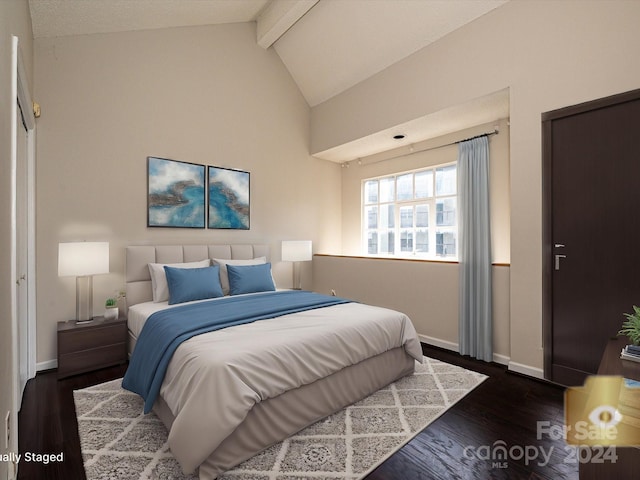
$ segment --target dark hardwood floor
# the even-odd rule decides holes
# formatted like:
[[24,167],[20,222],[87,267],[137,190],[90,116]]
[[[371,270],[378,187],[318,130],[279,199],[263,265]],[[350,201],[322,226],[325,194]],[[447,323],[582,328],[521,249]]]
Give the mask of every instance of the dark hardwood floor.
[[[558,426],[563,424],[563,388],[507,372],[505,367],[473,360],[451,352],[423,345],[424,355],[483,373],[491,377],[465,397],[368,476],[367,480],[485,479],[578,479],[578,465],[570,462],[572,458],[563,439],[554,440],[546,433],[538,435],[538,422]],[[121,377],[127,366],[118,366],[57,381],[56,371],[40,373],[27,384],[19,417],[19,453],[64,453],[64,462],[45,465],[20,462],[18,480],[81,480],[85,478],[80,449],[72,391]],[[495,454],[501,444],[508,452],[507,457],[501,460]],[[526,451],[533,458],[526,460]]]
[[[571,463],[572,457],[563,439],[555,440],[543,430],[548,426],[562,426],[564,422],[564,388],[556,385],[508,372],[504,366],[486,363],[423,344],[423,352],[427,356],[488,375],[490,377],[457,403],[368,476],[366,480],[489,479],[578,479],[578,463]],[[507,457],[499,457],[499,445],[507,449]],[[527,451],[530,460],[525,459]]]
[[22,406],[18,416],[19,430],[19,450],[22,455],[26,452],[64,454],[64,462],[52,462],[47,465],[33,462],[20,462],[18,472],[18,480],[81,480],[86,479],[81,455],[73,395],[72,391],[122,377],[126,370],[126,365],[121,365],[71,377],[58,381],[56,371],[41,372],[33,379],[28,381],[24,392]]

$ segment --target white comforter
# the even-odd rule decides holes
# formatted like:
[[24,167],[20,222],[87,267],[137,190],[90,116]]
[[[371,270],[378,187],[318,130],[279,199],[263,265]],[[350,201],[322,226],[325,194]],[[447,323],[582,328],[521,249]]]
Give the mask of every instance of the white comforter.
[[418,361],[422,361],[421,347],[412,323],[406,315],[395,311],[356,303],[350,303],[317,309],[203,334],[184,342],[176,351],[169,365],[160,393],[175,417],[169,436],[169,446],[185,472],[193,472],[243,420],[255,404],[329,375],[349,366],[394,348],[404,346],[407,353]]

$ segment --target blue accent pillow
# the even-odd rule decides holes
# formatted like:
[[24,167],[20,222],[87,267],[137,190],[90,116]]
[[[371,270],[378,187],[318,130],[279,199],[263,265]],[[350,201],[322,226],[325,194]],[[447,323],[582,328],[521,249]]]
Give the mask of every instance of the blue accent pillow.
[[224,296],[221,288],[219,277],[219,266],[214,266],[202,268],[179,268],[164,266],[168,286],[169,294],[168,303],[171,305],[190,301],[220,297]]
[[266,264],[241,266],[228,264],[227,267],[229,282],[229,291],[230,295],[236,295],[240,294],[261,292],[268,291],[274,291],[275,287],[272,276],[270,263],[264,263]]

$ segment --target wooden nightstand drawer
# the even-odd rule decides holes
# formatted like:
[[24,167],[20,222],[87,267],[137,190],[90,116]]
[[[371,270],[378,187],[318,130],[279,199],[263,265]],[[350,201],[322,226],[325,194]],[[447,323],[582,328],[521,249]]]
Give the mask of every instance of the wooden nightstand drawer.
[[121,343],[67,354],[59,355],[58,376],[60,378],[80,373],[94,370],[108,366],[123,363],[126,356],[126,344]]
[[126,338],[126,334],[127,328],[125,323],[120,325],[112,325],[90,329],[79,327],[77,329],[60,332],[59,355],[66,354],[83,350],[92,349],[123,342],[123,338]]
[[126,363],[127,359],[127,326],[126,319],[122,318],[114,320],[107,320],[100,317],[89,323],[78,325],[76,321],[58,322],[58,379],[64,377],[94,370],[117,364]]

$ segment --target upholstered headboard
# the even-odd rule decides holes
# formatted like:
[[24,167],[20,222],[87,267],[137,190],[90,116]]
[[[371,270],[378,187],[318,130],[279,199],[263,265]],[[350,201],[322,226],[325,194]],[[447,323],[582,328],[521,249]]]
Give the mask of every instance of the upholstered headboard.
[[230,244],[226,245],[180,245],[130,246],[126,247],[126,266],[125,271],[126,293],[127,307],[140,303],[153,300],[150,273],[148,263],[177,263],[192,262],[207,259],[250,259],[265,256],[269,262],[270,250],[269,245],[259,244],[245,244],[241,245]]

